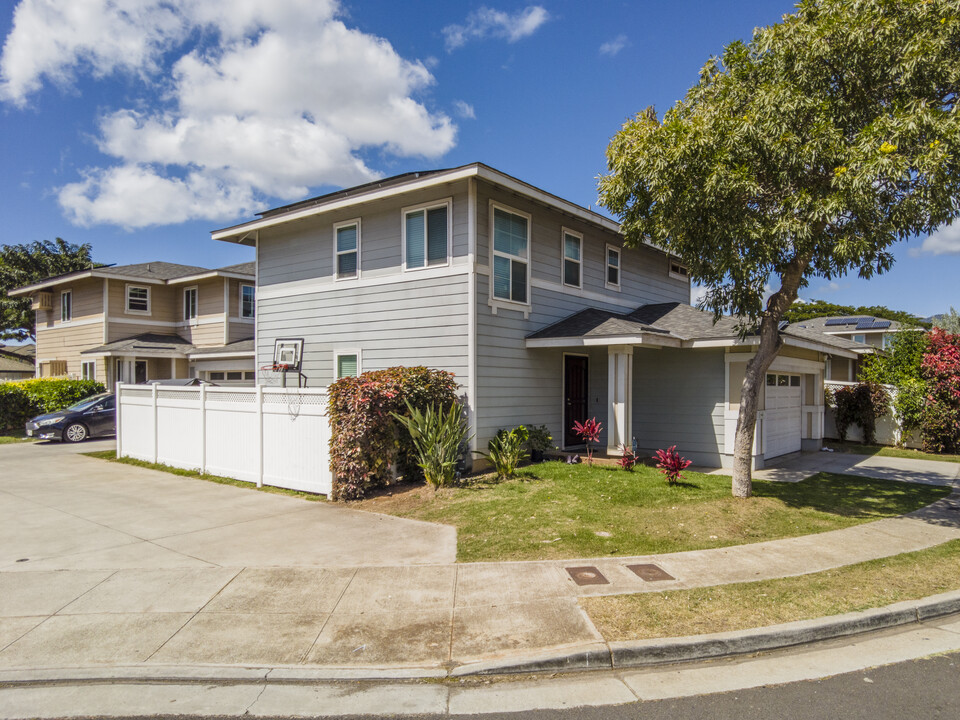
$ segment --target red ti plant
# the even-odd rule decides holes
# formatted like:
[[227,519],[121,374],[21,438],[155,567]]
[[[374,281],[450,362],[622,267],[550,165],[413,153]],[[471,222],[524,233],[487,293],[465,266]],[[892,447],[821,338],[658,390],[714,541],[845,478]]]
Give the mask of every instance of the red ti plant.
[[573,426],[573,430],[584,442],[587,448],[588,464],[592,464],[593,452],[592,443],[599,443],[599,439],[602,426],[595,417],[582,423],[576,421]]
[[692,464],[692,461],[687,460],[679,455],[676,451],[676,444],[665,450],[659,449],[653,459],[658,459],[657,467],[665,474],[668,484],[675,484],[681,479],[683,470]]
[[623,444],[621,446],[621,456],[618,461],[621,468],[628,471],[632,471],[637,462],[637,458],[632,449]]

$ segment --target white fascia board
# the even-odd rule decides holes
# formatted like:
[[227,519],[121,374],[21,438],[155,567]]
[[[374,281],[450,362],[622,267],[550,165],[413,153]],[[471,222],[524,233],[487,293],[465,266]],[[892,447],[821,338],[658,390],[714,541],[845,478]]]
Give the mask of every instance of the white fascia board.
[[92,357],[119,357],[146,358],[150,359],[157,358],[188,359],[187,353],[162,353],[146,351],[125,350],[121,351],[114,351],[98,352],[84,351],[80,354]]
[[292,211],[268,218],[263,218],[220,230],[212,231],[210,237],[214,240],[242,243],[245,236],[252,232],[344,208],[364,203],[456,181],[478,175],[477,166],[469,166],[446,173],[431,175],[425,178],[377,190],[366,192],[310,207]]
[[636,335],[632,336],[616,336],[592,338],[576,337],[536,338],[525,339],[526,348],[600,347],[605,346],[626,346],[641,345],[655,347],[680,347],[680,342],[677,338],[662,337],[651,335]]
[[195,282],[202,280],[220,277],[248,281],[253,284],[255,277],[253,274],[246,274],[230,272],[214,271],[210,272],[175,278],[166,282],[170,285],[174,285]]
[[235,352],[225,353],[227,352],[217,353],[189,353],[187,357],[191,360],[229,359],[236,358],[251,358],[255,357],[255,351],[251,350],[252,351]]
[[683,348],[710,348],[759,345],[759,337],[752,336],[744,339],[734,338],[725,338],[693,340],[687,340],[683,342]]

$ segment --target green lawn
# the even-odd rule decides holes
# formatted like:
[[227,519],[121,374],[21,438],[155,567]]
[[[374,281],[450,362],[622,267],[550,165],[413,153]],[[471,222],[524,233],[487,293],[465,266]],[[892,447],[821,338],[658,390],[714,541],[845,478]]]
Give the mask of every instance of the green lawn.
[[824,445],[833,449],[838,452],[889,457],[938,461],[960,463],[960,455],[942,454],[936,454],[928,453],[918,450],[877,445],[866,445],[858,443],[841,443],[837,441],[825,441]]
[[27,442],[33,442],[34,438],[29,438],[21,434],[0,434],[0,445]]
[[960,539],[931,548],[796,577],[684,590],[585,599],[580,602],[607,641],[679,636],[731,631],[858,611],[954,590],[960,588]]
[[632,473],[616,468],[549,462],[527,467],[517,479],[498,483],[490,476],[479,477],[466,487],[433,491],[427,487],[396,488],[389,494],[352,504],[362,509],[454,525],[458,530],[458,560],[463,561],[517,560],[651,554],[736,545],[832,530],[909,512],[946,496],[950,489],[824,473],[799,483],[754,482],[754,497],[744,501],[730,497],[730,477],[687,472],[682,483],[669,487],[656,469],[638,466]]

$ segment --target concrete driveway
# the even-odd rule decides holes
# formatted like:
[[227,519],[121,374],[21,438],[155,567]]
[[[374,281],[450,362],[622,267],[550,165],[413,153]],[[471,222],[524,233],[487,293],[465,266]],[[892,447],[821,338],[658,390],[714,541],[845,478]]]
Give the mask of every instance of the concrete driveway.
[[78,453],[114,448],[113,441],[96,441],[79,444],[29,443],[0,446],[0,571],[241,567],[343,567],[454,563],[456,555],[456,532],[452,527],[350,510],[340,506],[212,483],[86,457]]

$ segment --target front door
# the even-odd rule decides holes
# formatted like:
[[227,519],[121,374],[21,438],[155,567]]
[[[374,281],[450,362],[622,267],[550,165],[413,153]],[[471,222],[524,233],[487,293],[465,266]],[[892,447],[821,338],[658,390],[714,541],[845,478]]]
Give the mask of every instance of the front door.
[[587,420],[588,404],[588,358],[583,356],[564,355],[564,445],[569,446],[582,444],[582,439],[572,430],[575,422],[583,423]]
[[147,382],[147,361],[135,361],[135,378],[134,382],[137,384],[143,384]]

